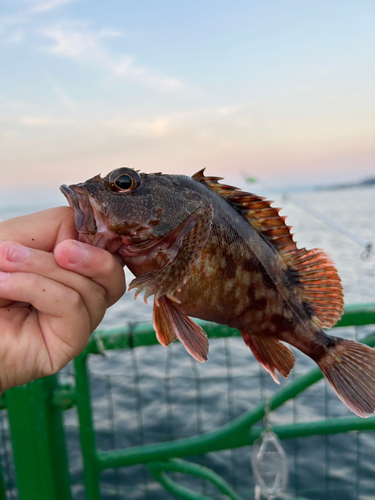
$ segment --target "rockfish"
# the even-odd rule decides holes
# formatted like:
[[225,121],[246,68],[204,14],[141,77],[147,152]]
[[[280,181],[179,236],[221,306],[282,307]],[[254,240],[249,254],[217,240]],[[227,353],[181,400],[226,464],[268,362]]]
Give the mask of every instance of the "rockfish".
[[246,344],[263,367],[277,380],[276,369],[285,379],[296,362],[293,353],[282,341],[296,347],[315,361],[340,399],[358,416],[367,417],[375,411],[375,350],[365,345],[326,334],[322,329],[332,327],[343,313],[343,292],[339,276],[330,258],[320,249],[307,250],[297,248],[283,216],[264,198],[218,182],[222,178],[205,176],[203,170],[192,176],[139,173],[129,168],[118,168],[103,178],[98,175],[80,184],[60,187],[74,211],[79,240],[118,254],[136,277],[128,289],[137,288],[137,294],[145,291],[145,299],[154,294],[153,323],[159,342],[166,346],[178,338],[193,357],[202,362],[207,359],[208,343],[206,334],[189,316],[224,324],[239,330]]

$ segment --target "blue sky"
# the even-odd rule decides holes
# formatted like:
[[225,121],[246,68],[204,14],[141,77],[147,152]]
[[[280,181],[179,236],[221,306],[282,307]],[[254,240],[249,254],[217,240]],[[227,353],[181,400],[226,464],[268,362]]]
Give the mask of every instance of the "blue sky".
[[0,156],[2,185],[14,183],[15,175],[21,175],[24,182],[41,183],[76,182],[123,165],[143,170],[192,174],[204,166],[211,175],[247,174],[275,182],[329,181],[339,175],[343,178],[365,177],[375,173],[375,2],[371,1],[277,1],[168,1],[0,0]]

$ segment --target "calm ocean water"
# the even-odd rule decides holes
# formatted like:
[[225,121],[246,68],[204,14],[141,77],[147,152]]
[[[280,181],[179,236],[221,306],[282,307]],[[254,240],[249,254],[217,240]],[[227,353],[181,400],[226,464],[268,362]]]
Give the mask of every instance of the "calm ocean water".
[[[106,358],[94,357],[90,360],[95,424],[98,434],[98,445],[104,450],[189,436],[215,429],[259,403],[263,397],[270,395],[278,388],[256,362],[241,340],[237,339],[211,341],[209,361],[203,365],[195,363],[178,343],[166,349],[158,346],[138,349],[131,352],[110,352]],[[346,500],[375,498],[375,436],[367,433],[353,433],[345,436],[317,437],[289,441],[282,443],[287,453],[290,472],[289,493],[311,499],[321,498]],[[288,216],[287,223],[292,226],[299,247],[322,248],[329,253],[337,267],[344,286],[346,304],[375,302],[375,256],[361,259],[361,247],[278,194],[257,190],[256,185],[251,189],[276,201],[274,205],[283,207],[283,214]],[[307,204],[367,240],[375,242],[375,188],[295,193],[290,198]],[[328,417],[352,415],[321,382],[271,416],[271,423],[276,424],[319,419]],[[104,499],[171,499],[141,466],[119,471],[109,471],[103,474],[102,494]],[[232,483],[244,498],[252,498],[254,487],[248,447],[230,452],[215,453],[197,461],[211,467]],[[0,220],[64,204],[64,198],[58,193],[35,188],[25,197],[22,193],[0,192]],[[141,297],[134,303],[133,293],[128,293],[108,311],[101,328],[120,326],[130,321],[151,321],[153,304],[145,305]],[[66,414],[75,498],[83,498],[81,463],[77,434],[76,411],[72,408]],[[293,377],[314,366],[310,360],[298,353]],[[360,337],[372,329],[339,329],[333,333],[351,338]],[[214,494],[199,483],[177,476],[182,484],[194,486],[207,494]],[[316,491],[318,483],[324,491]],[[132,279],[127,271],[127,283]]]

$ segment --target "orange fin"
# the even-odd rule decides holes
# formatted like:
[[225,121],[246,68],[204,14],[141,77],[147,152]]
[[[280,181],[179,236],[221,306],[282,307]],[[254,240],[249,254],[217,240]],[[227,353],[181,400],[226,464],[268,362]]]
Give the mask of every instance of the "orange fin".
[[241,332],[243,339],[261,365],[269,372],[276,383],[279,383],[275,370],[277,369],[282,376],[286,378],[293,367],[295,362],[295,359],[293,354],[289,348],[276,339],[271,337],[262,337],[250,334],[245,332]]
[[298,249],[290,231],[291,227],[285,224],[286,217],[279,216],[280,209],[271,207],[272,202],[253,194],[242,191],[235,187],[221,184],[217,182],[222,178],[214,177],[206,177],[203,169],[192,176],[196,181],[204,184],[210,189],[223,198],[235,208],[249,223],[259,233],[278,251],[285,264],[289,266],[291,278],[309,316],[321,328],[333,326],[342,315],[344,306],[342,285],[336,269],[329,256],[319,249],[308,250],[304,249]]
[[154,303],[154,326],[159,342],[166,346],[177,338],[179,339],[191,356],[200,362],[205,362],[207,359],[209,347],[207,336],[203,329],[199,326],[187,316],[175,307],[174,304],[166,297],[164,296],[159,299],[158,304]]
[[181,288],[188,276],[190,266],[199,256],[206,242],[209,235],[213,217],[213,208],[209,205],[201,214],[190,231],[182,240],[180,249],[174,259],[159,270],[149,272],[134,279],[129,286],[129,290],[137,288],[135,299],[141,291],[145,291],[145,303],[150,295],[155,295],[155,302],[158,303],[159,298],[166,294],[172,300],[179,301],[172,296],[176,290]]
[[161,297],[159,300],[159,307],[155,301],[153,311],[153,324],[156,334],[158,340],[163,346],[167,346],[177,339],[174,328],[171,322],[165,306],[165,297]]
[[343,292],[340,278],[334,265],[331,259],[323,250],[317,249],[310,250],[300,249],[292,252],[284,256],[284,260],[291,268],[295,283],[298,285],[298,289],[302,300],[307,306],[312,317],[320,328],[328,328],[334,325],[340,318],[343,312],[344,305]]
[[329,348],[327,354],[318,362],[319,366],[330,385],[337,395],[354,413],[363,418],[368,417],[375,412],[375,349],[363,344],[348,340],[337,338],[337,344]]
[[252,193],[245,192],[235,187],[218,183],[221,177],[206,177],[203,169],[192,176],[193,179],[206,185],[210,189],[223,198],[235,208],[250,224],[256,231],[260,233],[280,252],[288,252],[297,249],[297,247],[290,232],[291,227],[285,224],[286,217],[279,216],[280,208],[275,208],[270,205],[274,202],[262,197],[258,196]]

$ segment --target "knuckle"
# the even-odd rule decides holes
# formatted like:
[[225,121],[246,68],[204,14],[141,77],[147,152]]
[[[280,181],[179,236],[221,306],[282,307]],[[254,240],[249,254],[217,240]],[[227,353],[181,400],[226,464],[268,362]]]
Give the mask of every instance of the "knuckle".
[[103,274],[110,275],[116,275],[118,272],[118,266],[119,264],[115,258],[109,252],[105,252],[102,257],[101,260],[101,266]]
[[98,285],[94,287],[92,295],[97,307],[103,308],[107,308],[108,306],[108,295],[107,290],[103,287],[99,285]]
[[[44,293],[45,289],[45,282],[44,277],[38,274],[31,274],[26,273],[29,284],[29,287],[35,289],[35,290],[39,290],[41,289]],[[26,286],[26,281],[25,284]]]
[[73,289],[66,287],[66,296],[65,301],[66,299],[69,304],[69,305],[74,311],[79,312],[83,311],[85,308],[85,306],[81,296],[79,292]]

